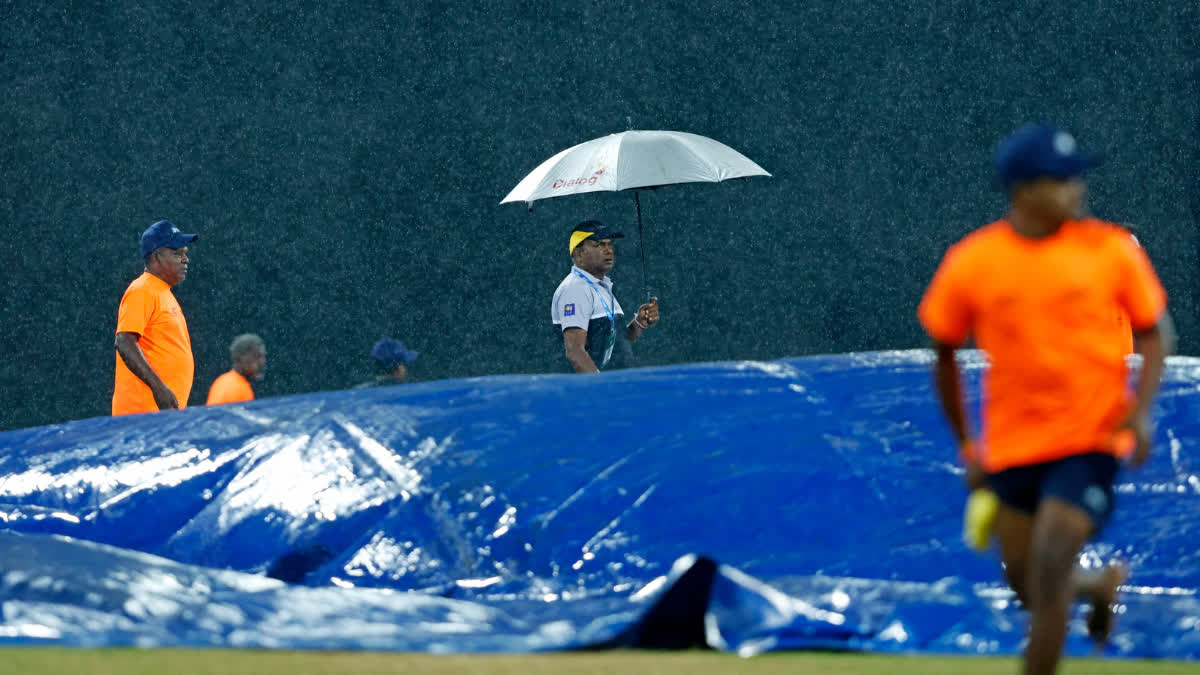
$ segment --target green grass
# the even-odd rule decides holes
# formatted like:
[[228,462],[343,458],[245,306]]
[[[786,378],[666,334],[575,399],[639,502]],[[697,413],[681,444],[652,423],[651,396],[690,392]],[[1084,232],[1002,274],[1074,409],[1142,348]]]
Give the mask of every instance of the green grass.
[[[495,673],[501,675],[623,675],[627,674],[666,675],[770,675],[887,673],[901,675],[1011,675],[1019,671],[1015,658],[895,656],[786,652],[744,659],[727,654],[697,651],[677,652],[621,651],[530,655],[438,655],[376,652],[326,652],[153,649],[82,649],[9,647],[0,652],[0,674],[131,675],[439,675],[453,673]],[[1171,675],[1198,672],[1196,663],[1078,659],[1066,661],[1059,671],[1065,675]]]

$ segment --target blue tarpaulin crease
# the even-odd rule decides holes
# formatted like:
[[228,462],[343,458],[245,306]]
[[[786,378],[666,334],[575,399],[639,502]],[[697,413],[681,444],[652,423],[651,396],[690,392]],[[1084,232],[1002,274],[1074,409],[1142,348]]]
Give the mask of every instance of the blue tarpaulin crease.
[[[275,398],[242,404],[121,418],[101,418],[0,433],[0,642],[27,644],[386,649],[444,652],[531,651],[589,647],[702,645],[743,654],[809,648],[901,652],[1010,654],[1019,652],[1028,620],[1003,582],[994,557],[974,554],[961,541],[962,473],[931,388],[930,352],[903,351],[651,368],[583,377],[567,375],[501,376]],[[1183,659],[1200,658],[1200,469],[1197,465],[1195,404],[1200,396],[1200,359],[1174,357],[1156,405],[1156,449],[1147,467],[1120,475],[1115,520],[1084,553],[1085,564],[1118,555],[1132,566],[1108,654]],[[1081,607],[1071,621],[1068,653],[1090,654]],[[974,401],[983,364],[978,354],[965,354],[963,363]]]

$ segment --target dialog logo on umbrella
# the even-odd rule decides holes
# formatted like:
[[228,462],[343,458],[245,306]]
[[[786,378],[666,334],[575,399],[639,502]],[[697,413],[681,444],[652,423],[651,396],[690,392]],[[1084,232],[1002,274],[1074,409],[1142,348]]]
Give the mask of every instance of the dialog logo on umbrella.
[[579,185],[594,185],[600,176],[605,172],[605,166],[602,162],[597,165],[597,170],[589,177],[583,177],[569,180],[558,178],[552,185],[552,189],[578,186]]
[[593,176],[568,180],[558,179],[553,183],[552,188],[554,189],[572,187],[583,185],[594,185],[598,179],[594,174]]

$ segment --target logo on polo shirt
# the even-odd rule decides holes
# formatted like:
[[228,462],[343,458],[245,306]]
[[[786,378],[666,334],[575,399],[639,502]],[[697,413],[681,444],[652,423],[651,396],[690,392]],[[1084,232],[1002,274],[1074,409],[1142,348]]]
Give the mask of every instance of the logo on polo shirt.
[[1097,485],[1090,485],[1084,492],[1082,496],[1082,500],[1087,508],[1091,509],[1095,514],[1102,514],[1108,507],[1108,497],[1103,488]]
[[564,316],[571,316],[575,315],[575,303],[569,303],[564,306],[564,310],[563,312]]

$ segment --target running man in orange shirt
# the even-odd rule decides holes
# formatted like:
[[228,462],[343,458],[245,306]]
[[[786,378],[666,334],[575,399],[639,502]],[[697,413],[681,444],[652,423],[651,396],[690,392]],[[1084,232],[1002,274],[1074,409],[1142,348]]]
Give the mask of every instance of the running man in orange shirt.
[[244,334],[236,337],[231,344],[230,350],[233,366],[231,370],[216,378],[211,386],[206,403],[207,406],[255,400],[254,392],[250,382],[262,379],[266,366],[266,350],[264,341],[256,334]]
[[[996,149],[996,167],[1011,201],[1007,216],[974,232],[948,250],[920,305],[918,317],[937,345],[936,382],[945,412],[968,465],[969,487],[989,486],[1000,500],[994,526],[1008,581],[1032,617],[1024,668],[1026,673],[1054,673],[1065,639],[1070,605],[1076,597],[1092,601],[1089,633],[1101,643],[1111,629],[1111,604],[1126,572],[1118,564],[1088,571],[1075,564],[1083,545],[1103,527],[1113,510],[1113,486],[1121,458],[1139,466],[1149,455],[1151,432],[1149,412],[1172,335],[1166,313],[1166,295],[1148,259],[1124,229],[1102,221],[1081,217],[1085,188],[1082,176],[1096,161],[1080,149],[1070,135],[1049,125],[1033,124],[1017,130]],[[990,367],[985,380],[982,434],[977,444],[970,440],[954,352],[970,337],[989,355]],[[1145,360],[1135,396],[1128,391],[1125,358],[1127,346],[1114,329],[1113,316],[1127,316]]]
[[199,237],[195,234],[183,234],[170,221],[162,220],[151,225],[141,237],[140,248],[145,264],[145,272],[132,282],[123,295],[119,308],[115,342],[116,369],[112,409],[113,416],[186,407],[194,375],[194,363],[186,320],[171,288],[186,279],[189,262],[187,246]]

